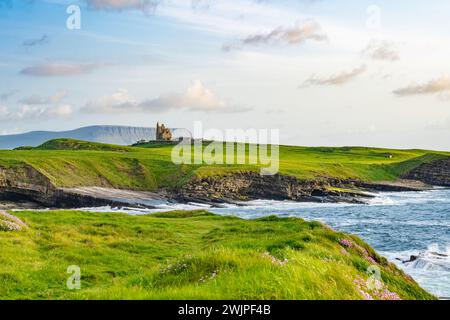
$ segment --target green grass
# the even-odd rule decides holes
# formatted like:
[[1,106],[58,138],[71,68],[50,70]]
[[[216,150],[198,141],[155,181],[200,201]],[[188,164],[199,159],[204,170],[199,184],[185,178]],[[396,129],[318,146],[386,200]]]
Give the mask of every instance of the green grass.
[[[21,164],[29,164],[48,177],[53,184],[60,187],[99,186],[154,191],[163,188],[170,188],[184,183],[195,177],[200,177],[246,171],[259,171],[261,165],[240,164],[190,165],[175,165],[171,160],[172,145],[155,145],[149,144],[147,148],[117,146],[66,139],[50,140],[37,148],[21,150],[0,150],[0,167],[17,166]],[[303,179],[312,179],[324,177],[353,178],[368,181],[395,180],[404,172],[422,163],[450,155],[450,153],[421,150],[396,150],[358,147],[344,147],[343,148],[280,146],[279,173]],[[246,160],[249,160],[248,151],[249,146],[246,144]],[[392,155],[391,159],[386,155]]]
[[[80,150],[103,151],[126,152],[133,150],[128,147],[108,144],[98,143],[79,140],[73,139],[64,138],[62,139],[56,139],[50,140],[35,148],[31,148],[31,150]],[[24,148],[27,149],[27,147]]]
[[[13,213],[28,224],[29,230],[9,232],[0,232],[0,299],[363,299],[355,283],[355,279],[368,279],[367,269],[370,265],[367,254],[376,260],[385,288],[396,293],[403,299],[434,299],[412,280],[394,266],[379,256],[366,244],[356,237],[335,232],[317,222],[306,222],[300,219],[269,217],[256,220],[244,220],[233,217],[220,217],[204,211],[182,211],[140,216],[132,216],[115,213],[94,213],[74,211],[54,211],[32,212],[23,211]],[[69,290],[66,286],[67,268],[72,265],[81,267],[81,290]],[[346,249],[339,241],[343,239],[349,239],[356,246]]]

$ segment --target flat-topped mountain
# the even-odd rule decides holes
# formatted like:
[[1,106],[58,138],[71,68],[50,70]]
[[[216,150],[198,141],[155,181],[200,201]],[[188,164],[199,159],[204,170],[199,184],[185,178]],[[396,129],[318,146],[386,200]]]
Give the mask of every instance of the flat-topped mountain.
[[[30,146],[35,147],[40,145],[49,140],[61,138],[68,138],[88,141],[121,145],[130,145],[140,140],[152,140],[156,138],[156,128],[147,127],[115,126],[100,125],[84,127],[68,131],[34,131],[22,134],[6,135],[0,136],[0,149],[13,149],[22,146]],[[180,136],[188,132],[183,129],[175,129],[170,129],[173,133],[174,137]]]

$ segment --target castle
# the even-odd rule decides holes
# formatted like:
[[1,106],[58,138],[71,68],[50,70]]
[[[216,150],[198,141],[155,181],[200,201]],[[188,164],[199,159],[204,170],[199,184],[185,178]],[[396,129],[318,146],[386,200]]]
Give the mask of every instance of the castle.
[[159,141],[171,141],[172,139],[172,134],[170,129],[169,128],[165,128],[164,124],[161,124],[160,126],[159,122],[157,122],[156,129],[156,140]]

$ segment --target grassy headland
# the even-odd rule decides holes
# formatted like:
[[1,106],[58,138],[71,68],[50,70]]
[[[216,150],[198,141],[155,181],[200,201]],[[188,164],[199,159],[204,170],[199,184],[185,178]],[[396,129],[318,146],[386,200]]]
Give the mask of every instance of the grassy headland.
[[[23,211],[13,213],[29,226],[21,231],[0,231],[0,299],[365,299],[434,299],[410,278],[377,254],[359,238],[336,232],[317,222],[306,222],[300,219],[270,217],[254,220],[217,216],[204,211],[183,211],[136,216],[114,213],[95,213],[75,211],[54,211],[32,212]],[[66,269],[73,264],[81,268],[81,290],[70,290],[65,286],[69,275]],[[381,282],[370,282],[370,265],[380,269]]]
[[[30,165],[49,178],[56,187],[99,186],[151,191],[183,184],[192,178],[226,174],[231,172],[254,171],[260,170],[258,165],[175,165],[171,160],[172,145],[153,145],[134,147],[125,147],[66,139],[59,139],[50,141],[36,148],[23,148],[26,150],[0,150],[0,167]],[[352,178],[367,181],[395,180],[403,173],[423,163],[450,155],[450,153],[421,150],[400,150],[354,147],[333,148],[329,147],[308,147],[280,146],[280,173],[302,179],[312,179],[320,177],[339,178]]]

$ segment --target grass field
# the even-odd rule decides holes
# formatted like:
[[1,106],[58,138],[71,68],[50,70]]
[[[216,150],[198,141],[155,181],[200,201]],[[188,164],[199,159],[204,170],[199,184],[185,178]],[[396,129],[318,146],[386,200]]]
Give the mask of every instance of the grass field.
[[[134,147],[116,146],[65,139],[60,139],[47,142],[38,148],[21,148],[24,150],[0,150],[0,166],[7,167],[29,164],[48,177],[58,187],[100,186],[153,191],[182,184],[193,177],[219,175],[238,171],[259,170],[260,165],[239,164],[231,165],[175,165],[171,160],[172,145],[153,145]],[[424,162],[450,155],[450,153],[421,150],[399,150],[353,147],[334,148],[328,147],[306,147],[280,146],[279,172],[302,179],[310,179],[321,177],[355,178],[367,181],[394,180],[402,173]]]
[[[375,252],[358,238],[333,231],[318,222],[306,222],[300,219],[271,217],[255,220],[243,220],[233,217],[216,216],[204,211],[183,211],[137,216],[114,213],[94,213],[73,211],[24,212],[13,213],[28,225],[28,229],[20,231],[0,231],[0,299],[361,299],[365,298],[384,299],[434,299],[412,280]],[[70,276],[67,272],[69,266],[79,266],[81,273],[81,290],[69,290],[66,284]],[[368,270],[371,265],[380,270],[381,281],[371,282]]]

